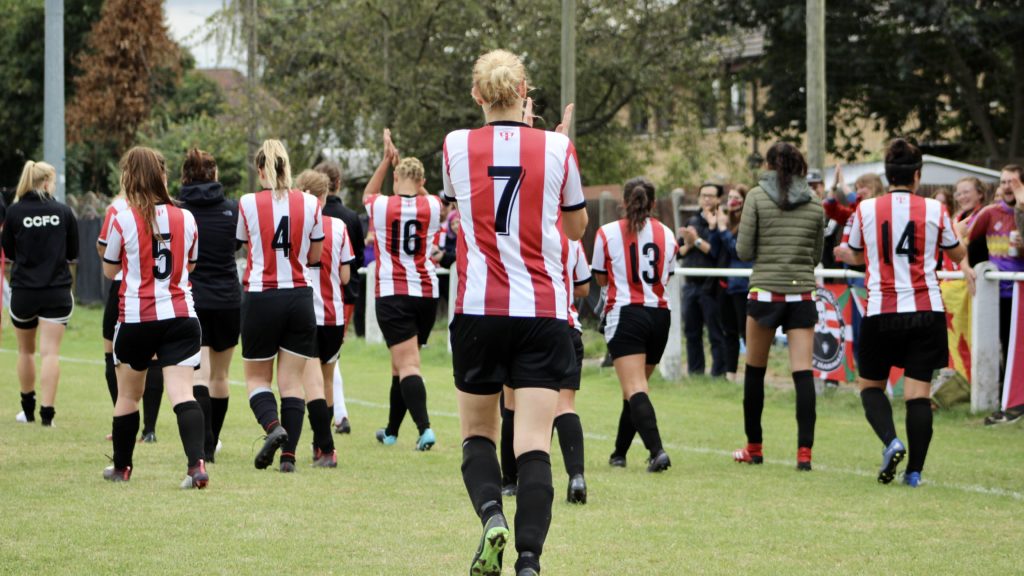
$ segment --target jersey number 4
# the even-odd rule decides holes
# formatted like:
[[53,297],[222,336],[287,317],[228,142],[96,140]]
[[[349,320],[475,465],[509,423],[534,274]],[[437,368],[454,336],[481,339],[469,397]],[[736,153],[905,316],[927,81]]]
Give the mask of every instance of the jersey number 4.
[[284,215],[281,219],[274,233],[271,244],[271,248],[275,250],[282,250],[284,258],[289,258],[291,246],[289,228],[289,218]]
[[170,234],[154,234],[152,241],[152,255],[154,263],[153,270],[154,278],[158,280],[166,280],[170,277],[173,266],[173,255],[170,249],[170,242],[171,238]]
[[[638,284],[642,281],[649,285],[653,285],[658,282],[659,278],[657,273],[658,265],[661,255],[660,249],[658,245],[653,243],[644,244],[639,252],[635,241],[629,245],[629,260],[631,279],[631,283]],[[648,269],[640,271],[639,253],[640,251],[648,261]]]
[[[914,221],[909,221],[900,237],[895,250],[895,255],[907,257],[910,263],[915,263],[917,260],[917,254],[915,238],[916,225]],[[892,264],[891,259],[891,243],[890,222],[882,222],[881,229],[882,257],[886,264]]]
[[488,166],[488,176],[493,180],[504,180],[505,184],[496,207],[495,220],[495,232],[500,235],[508,236],[510,233],[512,209],[516,202],[525,171],[521,166]]

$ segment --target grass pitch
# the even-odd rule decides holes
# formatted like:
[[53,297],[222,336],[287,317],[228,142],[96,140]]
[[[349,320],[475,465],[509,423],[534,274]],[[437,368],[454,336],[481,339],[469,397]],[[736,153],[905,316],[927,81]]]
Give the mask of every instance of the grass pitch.
[[[315,470],[308,466],[309,426],[302,435],[299,472],[291,476],[252,468],[260,434],[241,385],[235,385],[216,464],[210,466],[211,486],[203,491],[178,490],[185,466],[172,409],[164,402],[157,430],[159,443],[137,446],[132,482],[114,486],[100,479],[112,447],[105,439],[112,411],[104,382],[98,309],[78,308],[65,341],[55,429],[15,424],[18,402],[13,330],[5,324],[0,358],[0,574],[253,574],[436,575],[465,574],[481,532],[462,484],[455,396],[443,331],[436,332],[423,357],[429,407],[439,444],[429,453],[414,452],[415,428],[407,417],[396,447],[379,446],[372,433],[385,422],[390,376],[387,349],[352,339],[343,346],[342,361],[353,435],[338,437],[339,469]],[[963,410],[938,413],[923,487],[879,486],[874,478],[882,447],[864,420],[857,395],[842,391],[819,398],[813,473],[796,473],[794,402],[790,387],[768,390],[764,416],[766,465],[757,467],[732,463],[729,451],[744,445],[740,385],[697,378],[679,383],[652,382],[652,398],[673,467],[661,476],[644,472],[644,450],[637,440],[625,470],[607,467],[622,399],[612,370],[586,369],[578,404],[586,436],[588,505],[571,507],[564,500],[567,480],[555,439],[553,454],[555,497],[552,524],[543,558],[544,574],[1008,574],[1021,572],[1019,544],[1024,527],[1024,425],[988,429]],[[903,402],[896,402],[897,429],[902,432]],[[232,378],[241,382],[241,358],[232,365]],[[511,574],[515,550],[507,552],[505,574]],[[516,503],[505,501],[506,512],[512,519]]]

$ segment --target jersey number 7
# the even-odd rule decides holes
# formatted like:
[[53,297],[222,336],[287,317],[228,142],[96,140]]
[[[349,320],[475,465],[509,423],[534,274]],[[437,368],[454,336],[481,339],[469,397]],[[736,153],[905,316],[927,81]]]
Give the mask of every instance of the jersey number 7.
[[497,234],[506,236],[510,235],[512,208],[517,199],[520,187],[525,175],[525,170],[520,166],[488,166],[488,176],[494,180],[504,180],[505,184],[496,207],[495,220],[495,230]]

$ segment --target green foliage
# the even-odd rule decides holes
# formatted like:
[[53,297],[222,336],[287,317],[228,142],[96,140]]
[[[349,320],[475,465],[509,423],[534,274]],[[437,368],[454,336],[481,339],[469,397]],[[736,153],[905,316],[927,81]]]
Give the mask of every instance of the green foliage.
[[244,128],[236,122],[209,116],[204,112],[197,115],[166,123],[151,131],[143,130],[139,135],[138,144],[155,148],[166,157],[168,173],[168,188],[173,198],[180,188],[181,168],[186,151],[194,146],[213,154],[217,162],[220,181],[228,195],[239,195],[246,190],[247,171],[246,166],[246,144]]

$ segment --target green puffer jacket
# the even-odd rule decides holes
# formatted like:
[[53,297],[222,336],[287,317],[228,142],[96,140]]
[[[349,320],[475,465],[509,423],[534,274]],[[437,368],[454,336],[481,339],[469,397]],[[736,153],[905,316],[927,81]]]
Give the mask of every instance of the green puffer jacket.
[[825,220],[821,201],[811,190],[803,178],[795,178],[789,189],[787,207],[783,209],[775,171],[765,171],[761,175],[757,186],[748,192],[742,214],[737,243],[737,253],[740,259],[755,262],[749,286],[783,294],[805,293],[815,288],[814,269],[820,261],[823,249]]

